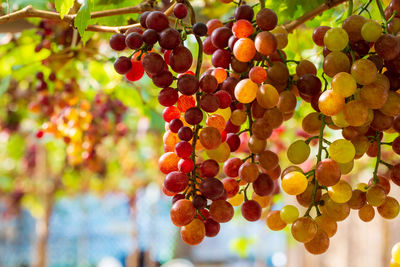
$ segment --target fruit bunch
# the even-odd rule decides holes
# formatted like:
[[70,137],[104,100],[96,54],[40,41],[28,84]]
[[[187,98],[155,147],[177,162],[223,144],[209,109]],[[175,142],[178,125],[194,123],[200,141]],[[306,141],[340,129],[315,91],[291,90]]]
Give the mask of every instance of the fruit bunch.
[[[289,166],[282,173],[281,187],[288,195],[295,195],[298,203],[307,208],[304,216],[299,218],[299,210],[290,204],[279,211],[272,211],[267,218],[267,224],[273,231],[282,229],[288,224],[292,224],[291,233],[296,240],[303,243],[306,249],[312,254],[321,254],[329,248],[329,238],[336,234],[337,222],[347,218],[351,209],[357,210],[361,220],[368,222],[374,218],[375,208],[384,219],[393,219],[398,216],[400,208],[398,201],[389,195],[391,185],[389,179],[399,186],[399,164],[392,165],[382,160],[382,145],[391,145],[394,153],[399,154],[398,145],[400,137],[395,138],[392,142],[383,142],[386,135],[400,132],[397,122],[400,118],[400,95],[397,91],[400,86],[398,82],[400,70],[397,66],[400,62],[400,39],[396,36],[398,29],[390,25],[396,17],[387,20],[383,15],[383,25],[359,15],[350,15],[339,29],[325,26],[318,26],[313,33],[313,39],[316,45],[324,47],[323,76],[326,87],[322,90],[322,82],[316,75],[316,71],[310,64],[306,69],[303,61],[298,63],[297,70],[304,67],[304,72],[297,77],[296,84],[299,96],[306,102],[310,102],[315,111],[307,115],[302,122],[302,129],[311,136],[307,140],[296,140],[287,150],[287,157],[294,164],[300,164],[306,161],[310,154],[310,140],[318,139],[317,161],[313,168],[305,172],[298,166]],[[360,183],[353,188],[350,182],[340,178],[353,169],[354,162],[365,154],[376,159],[375,169],[368,184]],[[325,140],[324,133],[326,126],[335,131],[340,131],[343,137],[333,141]],[[385,165],[391,170],[389,175],[378,174],[379,164]],[[314,219],[309,213],[315,208]]]
[[[255,17],[253,8],[247,5],[238,6],[232,19],[224,23],[216,19],[210,21],[206,24],[196,23],[192,16],[191,25],[185,25],[182,20],[192,8],[187,2],[178,4],[172,9],[177,21],[174,28],[170,28],[167,16],[159,11],[147,12],[142,14],[140,21],[144,31],[137,28],[129,29],[125,35],[117,34],[111,37],[110,46],[115,50],[120,51],[128,47],[133,50],[130,58],[121,55],[114,64],[116,71],[131,81],[139,79],[146,72],[156,86],[162,88],[158,97],[159,103],[165,107],[162,116],[166,123],[166,132],[164,136],[165,153],[159,160],[160,170],[167,175],[163,184],[163,191],[168,195],[173,197],[171,220],[176,226],[181,227],[181,237],[187,243],[193,245],[199,244],[205,236],[212,237],[218,234],[221,224],[231,220],[234,212],[233,206],[241,206],[242,214],[245,219],[253,221],[260,219],[263,208],[268,209],[272,201],[272,196],[278,189],[276,181],[280,173],[277,154],[267,148],[267,140],[282,123],[293,115],[296,104],[296,97],[291,90],[293,83],[286,64],[285,54],[282,50],[287,44],[287,33],[283,27],[277,27],[277,17],[274,11],[263,8]],[[190,34],[194,34],[199,46],[199,52],[195,74],[190,71],[193,59],[191,52],[184,45],[183,41]],[[212,56],[211,60],[213,67],[205,71],[200,75],[203,52]],[[243,150],[240,145],[243,140],[250,155],[244,158],[234,157],[230,158],[231,153]],[[156,53],[154,45],[157,41],[161,49],[160,53]],[[250,195],[250,184],[254,192]]]

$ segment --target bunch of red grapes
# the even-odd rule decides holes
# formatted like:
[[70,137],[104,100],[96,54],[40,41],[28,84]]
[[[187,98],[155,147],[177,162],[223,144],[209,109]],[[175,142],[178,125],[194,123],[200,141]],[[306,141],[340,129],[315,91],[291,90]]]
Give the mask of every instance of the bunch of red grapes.
[[[283,50],[288,44],[288,34],[284,26],[277,26],[278,18],[273,10],[264,7],[255,15],[252,7],[245,4],[238,5],[232,18],[225,22],[213,18],[207,24],[195,23],[191,6],[186,2],[177,4],[173,11],[176,18],[175,27],[171,29],[168,18],[162,11],[144,12],[140,19],[141,27],[130,28],[125,34],[114,34],[110,40],[110,47],[120,52],[127,47],[133,50],[130,57],[121,56],[114,63],[115,70],[131,81],[139,80],[146,73],[160,90],[158,101],[164,106],[163,117],[166,123],[164,154],[159,161],[160,170],[166,174],[162,191],[172,197],[171,221],[180,228],[181,237],[187,244],[194,245],[201,243],[205,236],[212,237],[218,234],[221,224],[233,219],[234,206],[241,206],[242,216],[249,221],[258,221],[265,213],[267,226],[272,230],[282,230],[290,223],[293,237],[304,244],[306,249],[313,254],[321,254],[329,248],[329,238],[336,234],[337,222],[345,219],[352,209],[357,209],[362,220],[371,221],[376,209],[382,217],[389,219],[397,217],[400,208],[397,200],[389,196],[390,180],[400,186],[400,164],[391,165],[381,158],[381,145],[391,145],[395,153],[400,154],[400,136],[391,142],[384,142],[384,133],[398,133],[400,129],[400,102],[399,87],[400,39],[395,36],[400,28],[400,21],[396,16],[397,1],[393,1],[382,25],[358,15],[349,16],[341,28],[319,27],[314,31],[313,39],[316,44],[324,47],[324,89],[315,65],[307,60],[295,61],[287,59]],[[318,146],[317,160],[309,170],[293,165],[281,171],[278,155],[267,146],[267,139],[287,120],[294,115],[298,98],[310,103],[315,110],[303,119],[302,126],[308,138],[296,141],[286,150],[289,161],[297,165],[307,161],[310,155],[312,140],[316,139]],[[358,184],[354,190],[342,176],[351,172],[355,160],[366,154],[376,159],[375,170],[368,184]],[[298,203],[308,209],[299,218],[299,208],[289,204],[280,210],[271,210],[273,194],[279,193],[279,179],[280,187],[286,194],[295,196]],[[191,72],[193,57],[189,49],[184,46],[184,40],[193,33],[200,47],[195,72]],[[323,137],[327,126],[332,130],[343,132],[343,138],[331,142]],[[213,67],[200,74],[203,54],[210,54]],[[380,163],[390,168],[390,177],[377,173]],[[249,153],[246,158],[239,158],[238,150],[243,151],[243,141]],[[296,64],[296,73],[290,74],[287,64]],[[191,25],[187,25],[181,20],[192,14]],[[157,41],[161,51],[154,47]]]

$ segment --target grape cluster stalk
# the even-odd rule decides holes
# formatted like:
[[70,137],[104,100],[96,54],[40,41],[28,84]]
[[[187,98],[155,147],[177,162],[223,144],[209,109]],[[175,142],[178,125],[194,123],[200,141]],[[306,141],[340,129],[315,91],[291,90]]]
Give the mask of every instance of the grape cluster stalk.
[[[120,56],[114,63],[115,70],[130,81],[137,81],[146,74],[160,90],[157,100],[165,108],[162,115],[167,127],[163,139],[165,152],[159,160],[159,168],[166,176],[163,183],[163,193],[172,197],[171,220],[180,230],[182,240],[191,245],[197,245],[206,237],[213,237],[218,234],[221,224],[232,220],[235,206],[240,206],[242,216],[249,222],[264,219],[271,230],[278,231],[291,224],[291,233],[310,253],[321,254],[328,250],[330,239],[337,231],[337,222],[346,219],[351,209],[358,210],[360,219],[367,222],[373,219],[376,209],[383,218],[390,219],[397,217],[400,209],[398,201],[389,195],[391,182],[400,186],[400,164],[383,161],[382,147],[387,145],[400,155],[400,137],[387,141],[387,135],[400,132],[400,37],[400,1],[393,0],[386,10],[382,11],[382,24],[353,13],[353,7],[341,27],[318,26],[312,36],[315,45],[323,47],[323,83],[317,75],[317,67],[308,60],[295,61],[287,58],[284,50],[288,43],[288,33],[285,27],[277,24],[278,18],[274,11],[264,7],[256,14],[251,6],[238,2],[232,18],[224,22],[213,18],[205,24],[197,21],[189,1],[179,2],[172,9],[177,22],[171,27],[167,15],[159,11],[145,11],[140,18],[141,27],[132,27],[126,32],[113,35],[110,40],[110,47],[117,51],[131,49],[130,56]],[[300,99],[311,104],[315,111],[304,117],[301,124],[306,138],[297,140],[287,148],[287,157],[292,164],[281,171],[278,155],[269,143],[271,138],[282,130],[283,122],[292,118]],[[353,187],[345,175],[351,172],[355,161],[365,154],[375,159],[375,169],[368,184],[361,183]],[[271,210],[273,202],[272,197],[281,190],[288,195],[295,196],[298,203],[305,208],[304,215],[295,205],[286,205],[280,210]],[[199,50],[196,60],[183,41],[193,34]],[[318,146],[315,165],[306,171],[302,164],[308,160],[316,140]],[[204,55],[210,55],[212,67],[204,70],[202,63]],[[327,136],[334,131],[341,131],[343,138],[330,141]],[[390,169],[386,174],[379,173],[380,164]],[[296,64],[295,73],[290,73],[288,64]],[[182,21],[190,15],[190,26]],[[190,71],[195,62],[195,72]]]

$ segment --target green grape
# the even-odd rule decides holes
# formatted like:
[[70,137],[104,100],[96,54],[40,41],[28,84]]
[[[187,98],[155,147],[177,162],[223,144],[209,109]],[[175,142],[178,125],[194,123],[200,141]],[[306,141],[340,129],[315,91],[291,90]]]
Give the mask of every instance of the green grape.
[[299,213],[298,208],[292,205],[285,205],[280,212],[280,216],[282,220],[283,221],[288,224],[290,224],[294,222],[299,217]]
[[343,139],[339,139],[335,141],[329,146],[328,150],[330,157],[334,160],[339,163],[347,163],[354,159],[355,155],[355,150],[354,146],[350,141]]
[[331,118],[333,122],[337,127],[344,128],[349,126],[349,124],[345,119],[343,109],[342,111],[333,116],[331,116]]
[[300,164],[307,160],[310,154],[310,148],[308,144],[304,141],[302,140],[298,140],[296,141],[290,145],[287,151],[287,156],[290,162],[294,164]]
[[324,39],[324,43],[327,48],[331,51],[340,51],[344,49],[348,44],[349,40],[349,37],[347,33],[344,29],[340,28],[332,28],[325,33]]
[[354,94],[357,88],[357,84],[356,81],[352,75],[346,72],[340,72],[335,75],[332,80],[331,85],[332,86],[332,90],[336,92],[344,97],[348,97]]
[[378,40],[382,33],[382,26],[378,23],[371,19],[365,23],[361,29],[361,34],[364,40],[368,42],[375,42]]
[[328,193],[330,197],[334,202],[339,203],[344,203],[348,202],[351,198],[352,194],[352,189],[350,185],[345,181],[344,180],[340,180],[337,184],[329,188]]
[[367,190],[366,195],[367,200],[369,204],[373,206],[377,206],[377,207],[383,204],[385,201],[387,197],[385,192],[383,188],[382,187],[378,185],[374,185]]

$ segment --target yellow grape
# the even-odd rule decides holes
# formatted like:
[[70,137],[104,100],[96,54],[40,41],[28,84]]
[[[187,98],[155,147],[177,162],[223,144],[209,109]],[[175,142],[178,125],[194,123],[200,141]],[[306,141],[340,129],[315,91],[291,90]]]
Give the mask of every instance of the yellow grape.
[[366,195],[367,200],[370,205],[378,207],[384,203],[387,197],[385,192],[383,188],[382,187],[378,185],[374,185],[367,190]]
[[343,96],[339,94],[332,90],[327,90],[321,94],[318,101],[318,106],[322,114],[326,115],[327,116],[332,116],[338,114],[343,109],[345,104],[345,100]]
[[398,264],[400,264],[400,242],[396,243],[393,247],[391,252],[393,260]]
[[367,106],[360,100],[354,100],[345,104],[343,111],[345,120],[347,121],[350,126],[361,126],[367,122],[370,118],[369,117],[369,111]]
[[355,150],[354,146],[350,141],[343,139],[340,139],[336,140],[329,146],[328,151],[331,158],[335,161],[339,163],[347,163],[354,159],[355,155]]
[[269,84],[263,84],[265,85],[261,85],[257,91],[256,97],[259,105],[266,109],[269,109],[274,107],[278,104],[279,100],[279,94],[275,87]]
[[310,147],[305,141],[301,140],[297,140],[290,145],[287,151],[287,156],[290,162],[294,164],[300,164],[307,160],[310,154]]
[[335,75],[332,80],[331,84],[332,90],[341,95],[344,97],[348,97],[354,94],[357,88],[357,84],[356,81],[352,75],[346,72],[340,72]]
[[246,113],[243,110],[237,109],[232,112],[230,120],[231,120],[232,124],[237,125],[235,126],[239,126],[241,125],[246,121],[247,117]]
[[342,50],[348,45],[349,39],[347,32],[344,29],[340,28],[332,28],[325,33],[324,39],[324,43],[327,48],[331,51],[340,51]]
[[376,65],[371,61],[367,59],[360,59],[356,61],[352,64],[351,71],[351,75],[354,77],[358,84],[365,85],[366,85],[370,84],[376,80],[377,75],[378,71]]
[[206,150],[206,154],[208,155],[210,159],[213,159],[221,163],[225,162],[229,157],[231,152],[230,149],[229,145],[225,142],[222,142],[216,149],[210,150]]
[[349,126],[349,124],[345,119],[344,115],[343,110],[337,114],[333,116],[331,116],[331,118],[333,122],[337,127],[344,128],[348,126]]
[[366,192],[367,190],[368,185],[365,183],[359,183],[356,185],[356,189],[357,189],[363,192]]
[[378,40],[382,33],[382,26],[374,20],[370,19],[365,23],[361,29],[361,34],[364,40],[368,42],[374,42]]
[[296,206],[290,205],[285,205],[280,212],[280,216],[283,221],[288,224],[290,224],[294,222],[299,216],[299,211]]
[[399,203],[398,202],[395,198],[388,196],[383,204],[378,207],[377,209],[379,213],[383,218],[388,219],[393,219],[397,217],[399,213],[400,209]]
[[230,119],[231,115],[231,108],[230,107],[223,109],[219,109],[213,113],[210,113],[210,115],[213,114],[215,114],[219,115],[223,117],[225,121],[228,121]]
[[237,194],[231,198],[230,197],[227,201],[233,206],[239,206],[243,203],[244,199],[244,194]]
[[282,188],[287,194],[292,195],[298,195],[302,193],[306,190],[308,183],[307,178],[303,173],[295,171],[296,172],[291,172],[285,175],[282,180],[281,183]]
[[249,79],[242,79],[236,86],[234,92],[236,99],[240,102],[246,104],[252,102],[256,97],[258,89],[258,85]]
[[354,160],[352,160],[346,163],[339,163],[341,171],[341,174],[344,175],[348,174],[353,170],[354,164]]
[[328,193],[330,197],[334,202],[339,203],[344,203],[348,202],[351,198],[352,194],[352,189],[350,185],[345,181],[344,180],[340,180],[337,184],[329,188]]

